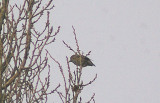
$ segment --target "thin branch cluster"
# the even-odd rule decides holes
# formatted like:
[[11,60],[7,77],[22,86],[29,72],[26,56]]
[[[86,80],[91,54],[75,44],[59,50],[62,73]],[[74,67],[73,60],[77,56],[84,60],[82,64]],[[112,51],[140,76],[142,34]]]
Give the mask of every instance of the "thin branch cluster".
[[[55,59],[51,55],[48,51],[44,51],[45,47],[54,42],[56,37],[60,30],[59,26],[55,31],[50,23],[50,12],[54,7],[53,0],[23,0],[23,4],[10,4],[9,0],[2,0],[2,3],[0,5],[0,65],[0,103],[21,103],[25,102],[30,103],[47,103],[48,95],[55,93],[58,94],[62,103],[84,103],[82,100],[81,93],[85,87],[93,83],[97,77],[96,73],[95,77],[86,83],[84,83],[82,79],[82,75],[83,67],[78,65],[74,70],[70,68],[70,63],[68,57],[66,57],[68,68],[68,78],[66,75],[60,63]],[[58,65],[61,74],[63,79],[65,93],[60,92],[59,89],[62,84],[60,84],[55,87],[50,87],[50,77],[51,77],[50,73],[51,69],[48,63],[49,58],[53,59]],[[75,54],[82,55],[78,42],[78,41],[74,27],[73,27],[73,32],[75,39],[77,50],[72,49],[67,43],[63,41],[64,45]],[[95,92],[85,103],[89,103],[91,102],[95,103]],[[90,55],[91,51],[86,54],[86,56]],[[45,71],[45,75],[41,76]],[[48,3],[44,4],[44,1]]]
[[[66,59],[68,67],[68,77],[65,77],[65,73],[60,63],[49,54],[50,56],[59,66],[60,71],[63,78],[64,87],[65,93],[63,94],[64,93],[57,91],[59,90],[56,90],[62,102],[62,103],[84,103],[84,102],[82,102],[82,97],[80,95],[82,91],[83,93],[83,89],[87,86],[91,84],[96,80],[97,76],[97,73],[94,78],[87,83],[84,83],[82,79],[82,72],[83,68],[82,66],[76,67],[76,69],[72,70],[71,69],[68,57],[66,57]],[[76,54],[80,55],[84,55],[81,52],[78,42],[78,41],[74,27],[72,25],[73,30],[74,38],[75,36],[75,41],[77,49],[76,51],[69,46],[65,41],[63,41],[64,45],[66,45],[67,48]],[[95,98],[94,100],[95,94],[94,92],[90,99],[89,98],[87,102],[85,102],[86,103],[91,103],[91,102],[95,103]],[[86,55],[86,56],[90,55],[91,51],[89,51]]]
[[[48,0],[48,3],[44,5],[41,0],[24,0],[23,5],[10,5],[8,0],[2,0],[2,5],[0,9],[0,34],[1,32],[0,39],[0,102],[12,103],[16,102],[17,103],[22,103],[24,100],[28,103],[38,103],[42,102],[43,103],[47,102],[48,95],[53,93],[57,90],[60,85],[56,86],[52,91],[48,91],[50,82],[50,67],[48,64],[48,54],[43,52],[44,48],[51,43],[55,42],[55,36],[59,33],[60,27],[58,27],[57,31],[53,32],[53,28],[50,24],[50,13],[49,11],[53,9],[54,5],[53,4],[53,0]],[[35,25],[40,22],[41,18],[46,15],[47,18],[45,22],[46,22],[44,28],[41,28],[41,32]],[[40,74],[44,71],[49,71],[46,77],[43,81]]]

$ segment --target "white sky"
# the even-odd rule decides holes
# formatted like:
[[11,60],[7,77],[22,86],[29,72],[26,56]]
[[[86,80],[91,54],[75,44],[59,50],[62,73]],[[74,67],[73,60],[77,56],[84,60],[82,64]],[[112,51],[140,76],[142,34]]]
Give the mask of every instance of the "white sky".
[[[70,51],[63,45],[62,40],[66,41],[69,45],[76,49],[74,38],[73,34],[72,25],[75,27],[79,42],[80,48],[84,53],[88,53],[89,50],[93,51],[89,57],[93,60],[93,62],[97,67],[88,67],[84,68],[83,73],[84,82],[87,82],[92,79],[97,72],[98,76],[96,81],[91,85],[90,85],[83,91],[82,96],[86,101],[91,97],[93,93],[96,93],[95,99],[97,103],[160,103],[160,36],[160,0],[54,0],[55,7],[51,14],[51,24],[55,27],[55,31],[58,26],[62,26],[60,32],[56,39],[56,42],[51,45],[48,49],[52,55],[54,57],[61,63],[64,69],[67,69],[66,60],[65,61],[66,56],[70,57],[73,53]],[[52,82],[51,83],[54,89],[62,79],[61,75],[54,75],[59,73],[58,66],[52,61],[50,61],[53,68],[51,78]],[[52,103],[54,99],[54,103],[60,103],[58,99],[55,95],[51,95],[49,99],[48,103]],[[39,26],[41,27],[41,23]]]
[[53,18],[53,24],[55,28],[60,25],[62,27],[59,35],[56,42],[59,45],[53,44],[52,46],[53,56],[66,65],[65,60],[65,56],[70,56],[72,53],[62,44],[62,40],[64,40],[70,45],[75,48],[74,39],[71,26],[74,25],[78,36],[80,46],[82,51],[86,53],[91,50],[92,52],[89,57],[92,59],[96,66],[87,68],[83,71],[86,81],[92,79],[97,72],[98,76],[96,82],[91,85],[86,89],[84,89],[85,94],[83,95],[90,97],[95,91],[96,95],[96,103],[160,103],[160,37],[160,0],[54,0],[55,4],[54,10],[52,14]]

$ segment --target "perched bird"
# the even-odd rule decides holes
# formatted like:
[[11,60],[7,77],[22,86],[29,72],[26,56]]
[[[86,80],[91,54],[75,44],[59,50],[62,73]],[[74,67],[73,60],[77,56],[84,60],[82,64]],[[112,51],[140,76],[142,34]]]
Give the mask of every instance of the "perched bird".
[[73,54],[70,58],[70,61],[68,62],[71,62],[78,66],[82,65],[81,66],[83,67],[90,66],[95,66],[88,57],[81,55],[81,56],[77,54],[74,55]]

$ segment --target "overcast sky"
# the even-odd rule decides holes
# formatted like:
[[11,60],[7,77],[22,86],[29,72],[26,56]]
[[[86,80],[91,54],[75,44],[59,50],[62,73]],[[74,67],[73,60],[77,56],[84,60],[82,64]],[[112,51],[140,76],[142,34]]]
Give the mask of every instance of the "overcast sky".
[[[66,56],[70,57],[73,53],[67,48],[63,45],[62,40],[66,42],[76,50],[76,47],[73,34],[72,25],[75,27],[78,38],[80,48],[84,53],[88,53],[91,49],[91,54],[89,57],[97,67],[88,67],[84,68],[83,73],[83,78],[85,83],[93,79],[96,73],[98,74],[97,80],[91,85],[82,91],[82,97],[87,100],[95,93],[95,97],[96,103],[160,103],[160,0],[54,0],[54,9],[51,13],[51,23],[54,27],[55,32],[58,26],[62,26],[60,32],[56,39],[56,42],[51,45],[48,49],[52,55],[54,57],[61,63],[64,69],[67,69],[66,60],[65,61]],[[62,79],[61,75],[56,75],[54,74],[59,72],[57,64],[53,63],[54,62],[50,60],[52,68],[51,72],[53,75],[51,75],[51,86],[55,87]],[[48,103],[52,103],[53,99],[55,102],[53,103],[60,103],[58,98],[56,98],[56,95],[52,95],[49,99]],[[70,66],[75,67],[74,64]],[[38,25],[41,27],[41,24]]]
[[84,89],[85,95],[86,97],[90,97],[92,93],[96,93],[95,99],[97,103],[160,103],[160,1],[158,0],[54,0],[55,7],[52,14],[52,22],[55,28],[60,25],[62,27],[57,40],[58,45],[54,44],[52,45],[53,50],[53,54],[51,54],[65,65],[65,56],[69,56],[74,54],[66,48],[62,43],[62,39],[65,41],[75,49],[73,31],[71,27],[72,25],[75,27],[78,37],[81,50],[85,53],[91,50],[92,52],[90,56],[89,56],[93,61],[96,67],[89,67],[84,69],[84,79],[91,80],[97,72],[98,76],[96,81],[86,89]]

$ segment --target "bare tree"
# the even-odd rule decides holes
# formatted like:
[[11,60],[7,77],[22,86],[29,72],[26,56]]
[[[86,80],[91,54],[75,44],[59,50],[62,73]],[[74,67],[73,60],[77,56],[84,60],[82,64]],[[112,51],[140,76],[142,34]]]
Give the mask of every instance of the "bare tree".
[[[47,103],[48,95],[55,93],[58,94],[62,103],[82,103],[81,93],[83,90],[83,88],[93,83],[97,77],[97,73],[94,78],[87,83],[84,83],[82,79],[82,73],[83,67],[78,65],[72,72],[70,65],[68,57],[66,57],[68,68],[68,77],[65,76],[63,69],[60,63],[50,55],[49,51],[44,51],[45,47],[51,43],[55,42],[55,38],[59,32],[60,26],[54,31],[50,23],[50,12],[54,7],[53,0],[23,0],[23,2],[19,4],[10,4],[9,0],[2,0],[0,7],[0,67],[0,103],[20,103],[24,102],[31,103]],[[60,71],[63,79],[64,87],[65,94],[59,91],[60,84],[53,88],[50,87],[50,66],[48,63],[48,58],[52,58],[59,66]],[[73,33],[75,37],[75,42],[77,47],[76,51],[71,48],[67,43],[63,42],[67,48],[74,52],[74,54],[83,55],[80,50],[74,27],[73,29]],[[95,102],[94,98],[95,94],[94,94],[88,99],[87,103]],[[41,76],[43,72],[47,73],[45,78]],[[37,24],[41,24],[41,29],[37,27],[36,28]],[[90,55],[90,51],[86,56]]]
[[[87,92],[82,89],[89,85],[93,83],[96,79],[97,77],[97,73],[94,78],[87,83],[84,83],[82,79],[82,72],[83,68],[82,63],[80,63],[80,66],[76,66],[76,68],[71,70],[71,69],[68,57],[66,57],[66,59],[68,67],[68,77],[65,76],[65,74],[64,69],[63,69],[61,64],[56,59],[51,56],[51,54],[49,54],[52,59],[58,64],[59,68],[60,71],[63,79],[64,87],[64,93],[61,92],[57,90],[56,91],[58,94],[62,102],[62,103],[84,103],[84,102],[83,102],[82,102],[82,98],[80,94],[83,92]],[[85,55],[83,54],[82,54],[79,46],[77,37],[75,31],[74,27],[72,25],[73,31],[73,33],[75,37],[75,43],[77,47],[77,50],[76,51],[73,49],[64,41],[63,42],[67,48],[73,52],[75,54],[77,54],[81,56]],[[95,94],[94,92],[90,99],[87,99],[89,100],[85,102],[85,103],[91,103],[91,102],[95,103],[95,99],[94,98]],[[90,55],[91,51],[90,51],[84,56],[86,56]],[[81,60],[77,60],[79,61],[81,62]],[[48,50],[47,53],[49,53]],[[82,58],[77,58],[80,59]]]
[[[47,102],[47,96],[55,92],[60,85],[57,85],[52,91],[48,91],[49,87],[50,79],[50,67],[48,64],[48,54],[43,52],[44,48],[55,41],[55,38],[59,31],[60,27],[53,33],[53,28],[50,24],[50,12],[48,12],[54,8],[53,0],[23,0],[23,4],[10,4],[8,0],[2,0],[2,3],[0,9],[0,66],[0,103],[14,103],[12,102],[20,103],[24,102],[31,103],[38,103],[43,102],[41,103]],[[44,28],[40,30],[35,25],[39,22],[43,23],[41,19],[46,15],[46,20],[44,24]],[[46,78],[40,78],[41,74],[44,70],[49,72]],[[43,1],[47,2],[47,4],[43,5]]]

